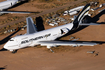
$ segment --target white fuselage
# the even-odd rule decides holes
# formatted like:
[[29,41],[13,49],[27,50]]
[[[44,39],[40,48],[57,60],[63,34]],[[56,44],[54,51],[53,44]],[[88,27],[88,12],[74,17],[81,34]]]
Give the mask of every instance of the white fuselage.
[[22,48],[30,46],[33,46],[38,45],[39,40],[40,41],[49,41],[57,39],[57,38],[62,36],[68,33],[73,27],[73,23],[71,23],[57,27],[45,30],[31,34],[26,34],[18,36],[15,37],[10,39],[11,40],[7,42],[4,46],[4,48],[10,50],[11,51]]
[[7,9],[11,7],[16,4],[17,4],[18,1],[16,0],[7,0],[9,1],[0,2],[0,9],[1,11],[5,9]]

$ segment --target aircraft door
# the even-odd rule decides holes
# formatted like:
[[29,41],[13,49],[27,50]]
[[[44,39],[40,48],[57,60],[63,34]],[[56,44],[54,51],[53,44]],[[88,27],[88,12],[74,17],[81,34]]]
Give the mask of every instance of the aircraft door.
[[63,28],[59,30],[61,30],[61,35],[64,35],[68,33],[69,31],[69,29],[67,28]]

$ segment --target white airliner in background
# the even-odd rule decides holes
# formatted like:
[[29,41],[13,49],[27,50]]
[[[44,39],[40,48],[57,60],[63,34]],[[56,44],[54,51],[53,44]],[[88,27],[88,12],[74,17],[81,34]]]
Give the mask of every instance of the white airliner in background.
[[67,41],[53,41],[56,39],[66,34],[70,31],[76,29],[80,26],[85,25],[98,25],[95,23],[86,23],[88,24],[82,23],[82,19],[87,15],[88,15],[89,10],[90,8],[90,4],[87,4],[83,9],[72,23],[69,23],[64,25],[49,29],[38,32],[36,26],[35,26],[33,21],[31,17],[26,18],[27,24],[27,33],[23,35],[17,36],[10,39],[4,46],[4,48],[8,50],[13,52],[13,51],[23,48],[31,46],[39,45],[43,46],[47,46],[48,50],[49,49],[52,47],[61,46],[59,45],[68,46],[92,46],[97,45],[97,43],[87,42],[83,42]]
[[7,13],[31,13],[29,12],[16,12],[14,11],[15,12],[11,11],[4,11],[4,10],[9,8],[13,6],[22,1],[26,1],[24,0],[8,0],[6,1],[0,2],[0,14]]
[[80,12],[80,10],[84,8],[84,6],[81,6],[74,8],[67,11],[64,11],[63,16],[64,14],[64,16],[69,14],[71,16],[76,14]]

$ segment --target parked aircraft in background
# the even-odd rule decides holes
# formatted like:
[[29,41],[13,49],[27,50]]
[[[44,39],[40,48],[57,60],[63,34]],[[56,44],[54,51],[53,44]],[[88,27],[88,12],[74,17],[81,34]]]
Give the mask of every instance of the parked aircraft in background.
[[6,1],[0,2],[0,14],[7,13],[32,13],[30,12],[21,12],[9,11],[4,11],[4,10],[9,8],[13,6],[22,1],[26,1],[24,0],[8,0]]
[[80,12],[80,10],[84,8],[84,6],[80,6],[75,8],[74,8],[67,11],[64,11],[64,15],[69,15],[67,14],[71,15],[71,16]]
[[56,39],[66,34],[70,31],[76,29],[80,26],[83,25],[83,26],[86,25],[97,25],[97,23],[82,23],[82,19],[87,15],[88,15],[89,10],[90,8],[90,4],[87,4],[82,10],[79,14],[74,21],[75,22],[69,23],[64,25],[49,29],[41,31],[38,32],[36,26],[35,26],[33,21],[31,17],[26,18],[27,24],[27,33],[23,35],[17,36],[10,39],[4,46],[4,48],[10,51],[14,52],[16,50],[30,46],[40,45],[43,46],[47,46],[48,50],[49,49],[52,47],[61,46],[59,45],[68,46],[92,46],[97,45],[97,43],[87,42],[83,42],[67,41],[53,41]]
[[73,15],[78,13],[80,10],[84,8],[84,6],[80,6],[69,10],[68,13],[69,11],[69,15]]

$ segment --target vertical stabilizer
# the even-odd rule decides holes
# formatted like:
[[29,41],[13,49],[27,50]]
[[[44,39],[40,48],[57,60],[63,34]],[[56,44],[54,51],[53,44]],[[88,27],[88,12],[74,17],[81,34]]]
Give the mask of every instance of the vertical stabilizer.
[[88,14],[90,7],[90,3],[86,5],[79,14],[76,18],[73,23],[74,25],[73,29],[78,28],[78,26],[83,22],[81,22],[83,18],[87,15],[88,15]]
[[37,32],[37,29],[31,17],[27,17],[29,18],[26,18],[27,24],[27,34],[31,34]]

